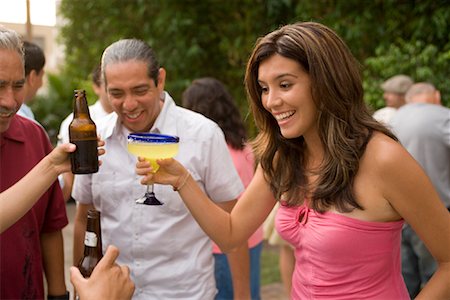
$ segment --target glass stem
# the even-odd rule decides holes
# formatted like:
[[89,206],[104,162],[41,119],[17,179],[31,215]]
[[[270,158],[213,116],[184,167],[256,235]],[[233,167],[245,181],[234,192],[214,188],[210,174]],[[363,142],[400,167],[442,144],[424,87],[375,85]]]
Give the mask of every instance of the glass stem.
[[151,186],[151,192],[153,195],[154,191],[154,184],[152,184],[148,186],[147,187],[147,193],[149,191],[149,187]]

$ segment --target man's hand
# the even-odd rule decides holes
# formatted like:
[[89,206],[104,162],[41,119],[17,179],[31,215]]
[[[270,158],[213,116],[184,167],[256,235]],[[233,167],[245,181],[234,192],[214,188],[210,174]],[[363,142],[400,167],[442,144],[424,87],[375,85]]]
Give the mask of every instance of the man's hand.
[[72,266],[70,269],[70,273],[71,281],[75,288],[75,289],[81,300],[102,299],[116,299],[120,300],[125,299],[131,299],[135,288],[134,284],[130,278],[130,269],[126,266],[120,266],[114,262],[119,254],[119,250],[114,246],[109,246],[104,256],[95,268],[90,278],[83,278],[78,268]]

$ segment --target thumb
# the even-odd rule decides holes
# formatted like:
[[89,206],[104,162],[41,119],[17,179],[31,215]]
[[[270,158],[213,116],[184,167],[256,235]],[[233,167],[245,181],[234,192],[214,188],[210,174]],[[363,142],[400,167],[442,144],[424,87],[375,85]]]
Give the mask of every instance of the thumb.
[[175,159],[173,158],[166,158],[164,159],[158,159],[157,162],[160,166],[167,167],[174,163],[175,161]]
[[61,145],[62,149],[66,152],[69,152],[70,153],[75,151],[76,147],[76,145],[71,143],[66,143]]
[[77,267],[73,266],[71,266],[70,269],[70,280],[77,290],[80,290],[80,285],[86,282],[87,281],[82,275]]

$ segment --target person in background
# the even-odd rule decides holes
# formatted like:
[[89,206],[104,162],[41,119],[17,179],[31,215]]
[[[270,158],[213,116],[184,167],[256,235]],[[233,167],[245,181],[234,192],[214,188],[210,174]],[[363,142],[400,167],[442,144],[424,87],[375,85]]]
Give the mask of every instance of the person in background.
[[438,269],[415,299],[450,299],[450,250],[450,218],[447,210],[440,200],[439,195],[420,166],[401,145],[387,128],[373,118],[363,98],[363,88],[359,64],[341,38],[327,26],[313,22],[304,22],[284,26],[259,39],[248,61],[245,78],[246,87],[254,118],[259,131],[254,143],[255,154],[260,163],[251,182],[232,211],[228,213],[216,207],[199,187],[187,169],[175,158],[158,160],[158,172],[152,173],[151,165],[141,158],[136,165],[137,174],[142,175],[141,184],[155,183],[173,185],[203,230],[225,251],[245,241],[264,221],[279,198],[280,204],[274,225],[282,238],[294,245],[296,262],[292,282],[291,299],[410,299],[402,277],[400,251],[402,225],[407,222],[425,243],[438,262]]
[[[440,93],[432,84],[424,82],[413,84],[406,94],[406,105],[402,106],[391,121],[392,129],[402,144],[421,166],[427,174],[445,206],[450,210],[450,109],[445,107],[441,106]],[[437,267],[437,263],[421,239],[409,224],[405,224],[402,231],[402,273],[411,298],[415,298],[434,273]],[[428,197],[424,197],[422,206],[428,205]]]
[[38,90],[42,87],[44,74],[45,73],[44,68],[46,60],[45,59],[45,55],[42,49],[38,45],[24,40],[23,44],[25,63],[25,85],[24,89],[25,93],[24,101],[21,106],[17,114],[27,118],[35,120],[34,114],[31,109],[28,105],[33,101],[36,95]]
[[[34,168],[15,184],[4,191],[0,193],[0,234],[12,225],[26,213],[49,187],[53,184],[59,174],[69,171],[71,167],[68,154],[75,150],[75,145],[71,144],[64,144],[58,146],[54,149],[37,164]],[[130,299],[134,291],[134,283],[130,280],[129,268],[125,266],[118,266],[115,261],[119,254],[118,248],[110,245],[101,261],[96,267],[92,275],[89,279],[84,279],[77,267],[71,267],[71,281],[79,292],[80,300],[99,299]],[[104,154],[104,150],[99,148],[99,155]],[[104,145],[103,141],[99,141],[99,147]],[[64,295],[63,299],[68,299],[68,295]]]
[[[113,111],[108,99],[103,82],[101,78],[101,67],[99,63],[94,69],[91,74],[92,80],[92,85],[94,92],[98,98],[94,104],[89,106],[90,118],[95,122],[99,122],[97,121],[109,114]],[[60,178],[63,194],[65,201],[70,200],[74,177],[74,175],[70,172],[65,172]],[[73,118],[73,113],[71,113],[62,121],[59,132],[58,137],[58,144],[69,143],[69,126]]]
[[402,74],[396,75],[390,78],[381,84],[381,88],[382,88],[384,92],[383,97],[385,101],[386,106],[374,112],[373,116],[377,121],[381,122],[385,125],[389,125],[390,121],[398,109],[405,104],[405,94],[414,82],[410,77]]
[[[64,202],[58,182],[54,181],[34,205],[16,222],[3,231],[0,235],[0,299],[44,299],[44,285],[43,274],[46,278],[48,298],[57,297],[68,297],[64,277],[64,258],[62,229],[68,224]],[[21,40],[17,33],[0,25],[0,143],[1,147],[0,156],[0,192],[7,190],[19,181],[53,149],[46,133],[41,126],[30,120],[16,114],[25,97],[25,84],[24,59]]]
[[[195,79],[191,84],[182,94],[182,103],[183,107],[202,114],[217,123],[224,133],[226,142],[235,167],[245,187],[249,184],[253,176],[255,167],[254,155],[250,145],[246,144],[247,138],[247,131],[237,106],[232,96],[223,83],[216,79],[209,77]],[[263,233],[260,226],[252,235],[247,242],[249,250],[249,261],[238,265],[230,265],[226,255],[220,251],[219,247],[215,243],[213,250],[215,262],[215,276],[218,292],[215,299],[234,299],[233,287],[237,285],[236,280],[231,279],[240,277],[233,275],[250,271],[250,277],[251,299],[260,299],[260,263],[261,253],[263,245],[262,241]]]
[[[78,262],[82,254],[87,210],[94,207],[101,212],[102,238],[104,245],[114,244],[122,251],[118,261],[129,266],[136,286],[134,299],[214,299],[216,292],[211,241],[194,220],[176,191],[167,186],[155,185],[155,194],[164,204],[160,206],[140,205],[134,201],[144,194],[145,188],[139,182],[134,170],[137,158],[127,151],[127,135],[132,132],[150,132],[178,136],[180,141],[177,158],[187,165],[201,187],[221,209],[231,210],[244,188],[231,159],[223,133],[216,123],[199,114],[178,106],[165,90],[166,70],[160,66],[153,50],[147,43],[136,39],[125,39],[112,43],[103,53],[101,70],[108,97],[114,112],[97,122],[97,131],[106,142],[103,163],[98,173],[75,177],[72,195],[77,202],[74,230],[74,261]],[[250,298],[249,278],[243,273],[237,281],[243,286],[236,298],[243,299]],[[248,255],[247,245],[243,242],[228,258],[240,260],[242,255]]]

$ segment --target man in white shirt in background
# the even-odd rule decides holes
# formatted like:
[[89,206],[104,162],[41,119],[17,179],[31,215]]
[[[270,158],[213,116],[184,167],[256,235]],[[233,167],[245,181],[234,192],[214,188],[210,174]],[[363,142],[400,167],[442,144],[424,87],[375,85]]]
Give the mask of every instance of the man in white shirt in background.
[[[113,111],[111,106],[109,102],[105,87],[101,79],[100,63],[93,71],[91,75],[92,77],[92,86],[95,94],[97,95],[98,99],[94,104],[89,106],[89,110],[91,119],[95,122],[108,115]],[[65,201],[67,201],[70,199],[73,182],[74,175],[70,172],[60,175],[60,181]],[[73,113],[71,113],[63,120],[61,124],[60,129],[58,136],[58,145],[69,142],[69,132],[68,128],[73,118]]]

